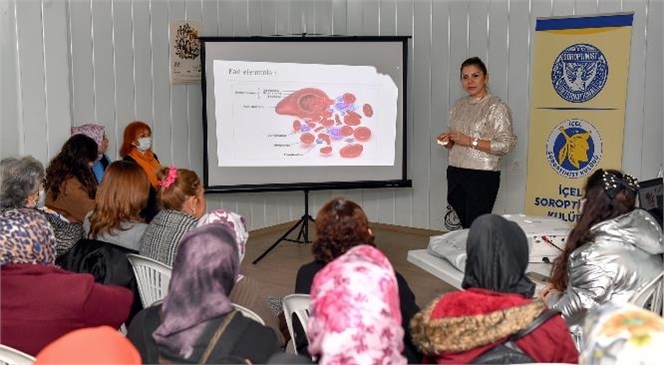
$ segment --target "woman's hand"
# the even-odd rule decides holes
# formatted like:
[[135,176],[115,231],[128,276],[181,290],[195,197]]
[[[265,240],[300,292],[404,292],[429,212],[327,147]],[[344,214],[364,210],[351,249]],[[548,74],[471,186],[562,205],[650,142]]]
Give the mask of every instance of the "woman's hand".
[[438,143],[443,145],[445,148],[450,149],[454,144],[453,140],[452,142],[449,136],[449,132],[444,132],[440,134],[439,134],[437,138],[436,138]]
[[540,298],[544,300],[550,295],[557,293],[559,291],[554,288],[553,284],[549,283],[543,288],[539,291],[538,296]]
[[469,136],[462,133],[458,131],[449,131],[448,134],[449,140],[455,143],[456,144],[463,146],[470,146],[472,142],[472,138]]

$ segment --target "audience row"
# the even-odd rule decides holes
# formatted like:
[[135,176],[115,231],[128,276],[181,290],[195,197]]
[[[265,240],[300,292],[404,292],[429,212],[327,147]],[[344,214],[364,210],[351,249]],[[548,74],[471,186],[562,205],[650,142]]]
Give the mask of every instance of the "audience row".
[[[46,169],[32,157],[2,159],[0,163],[1,191],[0,241],[2,252],[2,342],[34,356],[56,339],[77,329],[106,325],[118,329],[125,321],[129,328],[128,336],[144,363],[219,362],[240,358],[263,364],[282,351],[290,338],[282,311],[270,309],[265,288],[257,281],[240,273],[249,234],[244,217],[226,210],[208,212],[201,181],[193,171],[161,166],[151,149],[149,125],[134,121],[125,130],[120,161],[111,162],[106,153],[108,141],[101,126],[89,125],[73,128],[72,135]],[[564,250],[552,265],[552,282],[538,294],[526,273],[529,255],[527,238],[519,226],[497,215],[483,215],[472,224],[467,241],[467,263],[461,291],[446,293],[421,310],[407,282],[375,244],[367,216],[359,205],[340,197],[323,205],[316,219],[316,238],[312,246],[313,260],[299,268],[293,292],[311,295],[310,318],[306,329],[296,320],[293,342],[303,362],[312,359],[321,364],[466,363],[489,361],[512,355],[524,361],[578,363],[580,350],[592,346],[583,324],[610,304],[625,304],[648,283],[663,272],[662,229],[648,213],[635,207],[639,182],[620,171],[599,169],[586,180],[581,218],[571,232]],[[129,270],[125,253],[138,253],[173,267],[169,291],[163,303],[140,310],[134,283],[119,287],[98,278],[98,271]],[[74,266],[92,266],[92,275],[71,272],[71,264],[97,245],[121,250],[119,256],[105,255],[102,261]],[[232,303],[248,307],[265,319],[266,327],[238,314]],[[661,341],[664,328],[660,318],[647,329],[657,333]]]

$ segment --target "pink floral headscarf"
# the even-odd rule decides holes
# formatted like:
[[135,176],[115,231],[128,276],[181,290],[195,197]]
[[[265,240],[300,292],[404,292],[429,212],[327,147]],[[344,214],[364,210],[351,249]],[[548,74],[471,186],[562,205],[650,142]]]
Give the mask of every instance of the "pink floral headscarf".
[[401,323],[398,287],[393,268],[387,258],[376,248],[366,245],[352,247],[348,252],[329,263],[315,276],[311,291],[310,317],[308,325],[309,353],[320,358],[320,364],[406,364],[406,359],[402,356],[404,332]]
[[246,245],[249,235],[246,225],[246,221],[244,217],[234,212],[223,209],[218,209],[205,214],[199,221],[198,227],[212,223],[220,223],[230,229],[234,236],[237,244],[240,264],[245,256],[246,249]]
[[96,142],[98,147],[101,147],[103,141],[104,131],[104,126],[97,124],[92,123],[88,123],[80,126],[71,127],[71,135],[82,134],[92,139]]

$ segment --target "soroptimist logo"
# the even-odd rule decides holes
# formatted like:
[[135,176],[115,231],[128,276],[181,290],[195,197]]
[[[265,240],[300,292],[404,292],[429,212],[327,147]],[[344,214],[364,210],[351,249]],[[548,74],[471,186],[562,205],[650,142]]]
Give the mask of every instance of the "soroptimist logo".
[[599,133],[592,124],[584,120],[572,118],[564,121],[558,124],[551,132],[548,138],[546,149],[546,155],[548,161],[552,167],[558,174],[567,178],[580,178],[589,174],[597,165],[601,159],[602,153],[602,141]]
[[555,90],[563,99],[573,103],[582,103],[592,99],[601,91],[606,83],[608,76],[608,64],[604,55],[598,48],[589,44],[576,44],[567,48],[560,53],[554,62],[551,75],[552,83]]

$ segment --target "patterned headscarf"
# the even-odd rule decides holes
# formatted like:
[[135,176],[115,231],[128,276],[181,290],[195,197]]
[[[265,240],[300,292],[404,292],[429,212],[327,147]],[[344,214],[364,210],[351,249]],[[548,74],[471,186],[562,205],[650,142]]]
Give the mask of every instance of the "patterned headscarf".
[[586,365],[617,364],[661,364],[661,357],[664,346],[664,319],[657,314],[630,304],[615,305],[609,304],[594,312],[586,317],[584,332],[586,340],[579,357],[579,363]]
[[161,325],[152,333],[156,343],[187,359],[193,354],[194,346],[206,327],[209,321],[232,311],[233,307],[228,296],[233,287],[240,266],[234,237],[225,227],[215,224],[209,224],[192,230],[183,237],[174,261],[169,291],[162,308],[163,318]]
[[104,126],[97,124],[91,123],[87,123],[89,124],[84,124],[80,126],[71,127],[71,135],[82,134],[92,139],[96,142],[98,147],[100,147],[103,141],[104,131]]
[[234,212],[223,209],[218,209],[205,214],[199,221],[198,227],[212,223],[218,223],[222,224],[231,230],[234,234],[238,249],[239,261],[242,262],[244,258],[246,250],[246,244],[249,237],[249,234],[247,230],[246,221],[244,217]]
[[535,284],[525,276],[529,258],[529,249],[527,237],[524,232],[517,224],[497,215],[487,214],[477,218],[471,225],[467,241],[467,259],[462,287],[466,289],[471,288],[479,288],[506,293],[516,293],[528,298],[533,296],[535,289]]
[[56,240],[50,225],[42,213],[35,209],[27,208],[19,208],[21,209],[9,210],[0,215],[0,239],[1,265],[12,264],[41,264],[48,265],[55,263],[55,250]]
[[376,248],[366,245],[360,245],[352,248],[346,253],[328,264],[315,276],[311,290],[310,318],[308,324],[309,353],[320,358],[319,364],[405,364],[406,360],[402,355],[404,334],[400,309],[398,287],[393,268],[387,258]]

